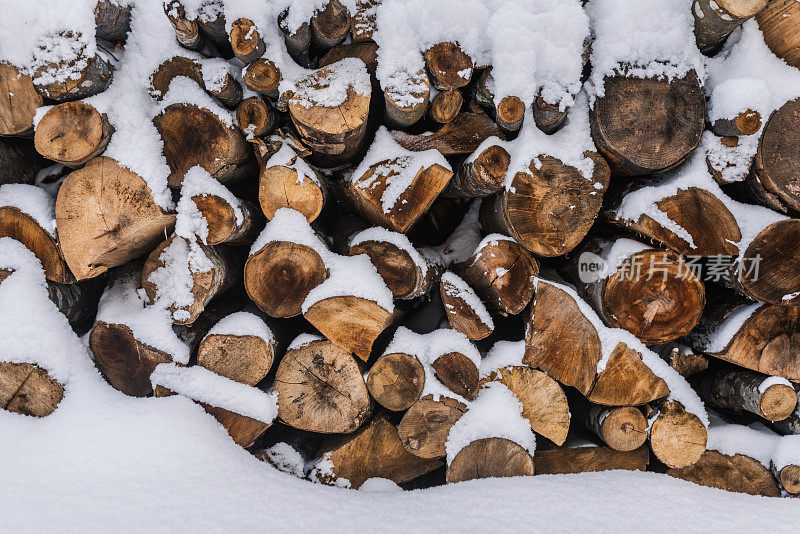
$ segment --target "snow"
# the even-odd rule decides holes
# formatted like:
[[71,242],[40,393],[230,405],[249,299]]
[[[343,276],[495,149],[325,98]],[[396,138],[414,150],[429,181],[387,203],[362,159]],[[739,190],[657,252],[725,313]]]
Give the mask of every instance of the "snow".
[[786,379],[782,377],[774,376],[765,378],[759,385],[758,388],[759,393],[762,394],[766,392],[770,387],[777,385],[784,385],[789,387],[793,387],[791,383]]
[[357,491],[373,493],[398,493],[403,491],[401,487],[397,485],[394,481],[388,479],[377,477],[367,479],[359,488]]
[[340,296],[353,296],[373,301],[390,313],[394,311],[393,296],[370,259],[366,254],[354,256],[341,256],[330,253],[324,261],[330,272],[329,277],[321,284],[312,289],[306,297],[302,305],[302,313],[304,314],[316,303],[328,298]]
[[180,366],[174,363],[162,363],[157,366],[149,378],[154,387],[160,385],[188,398],[267,423],[271,423],[277,416],[277,392],[267,393],[255,387],[240,383],[217,374],[199,365],[188,367]]
[[296,81],[293,86],[291,100],[295,104],[308,108],[313,106],[334,107],[341,105],[347,99],[348,91],[352,89],[356,94],[369,97],[371,90],[370,76],[363,61],[358,58],[346,58],[319,70]]
[[604,78],[621,72],[641,78],[681,78],[693,69],[702,82],[705,74],[704,58],[696,47],[694,34],[690,0],[592,0],[585,8],[589,16],[594,37],[591,56],[592,72],[590,80],[594,94],[604,96]]
[[213,264],[196,241],[175,236],[158,258],[164,264],[153,271],[148,275],[148,281],[155,285],[157,290],[154,300],[154,305],[167,308],[174,307],[172,315],[176,321],[184,321],[190,318],[190,312],[186,309],[195,302],[195,297],[192,291],[195,285],[193,275],[211,271]]
[[286,442],[279,442],[263,451],[278,470],[291,475],[295,476],[299,478],[303,478],[305,474],[305,463],[299,452]]
[[229,204],[233,210],[237,225],[242,223],[243,215],[239,200],[223,185],[211,176],[206,170],[199,166],[194,166],[186,172],[181,189],[181,196],[178,203],[175,230],[177,235],[186,239],[198,238],[205,244],[208,234],[207,222],[193,200],[194,196],[217,196]]
[[[385,126],[381,126],[376,133],[373,141],[363,160],[353,172],[351,180],[356,186],[364,190],[374,188],[380,182],[385,182],[387,186],[381,196],[381,204],[384,213],[389,213],[403,194],[411,185],[417,174],[422,170],[437,164],[452,172],[451,166],[440,152],[436,149],[414,152],[404,148],[396,142],[389,131]],[[369,179],[362,179],[368,170],[377,164]]]
[[504,438],[514,442],[523,447],[533,456],[536,446],[536,439],[528,421],[522,415],[523,406],[517,397],[504,385],[498,382],[491,382],[482,388],[474,401],[470,404],[469,409],[451,428],[446,442],[447,464],[450,465],[458,452],[474,441],[485,438]]
[[492,330],[494,329],[494,321],[483,303],[472,288],[460,277],[451,271],[446,271],[441,278],[441,282],[449,285],[444,286],[446,294],[460,299],[471,308],[480,320]]
[[496,342],[482,360],[480,368],[480,376],[482,379],[488,377],[494,372],[506,367],[521,366],[528,366],[523,361],[525,350],[525,341],[501,341]]
[[302,333],[295,338],[288,346],[287,351],[292,350],[298,349],[310,344],[316,341],[325,340],[322,336],[306,333]]
[[727,423],[715,415],[708,429],[708,449],[715,450],[727,455],[742,454],[753,458],[769,469],[772,463],[778,471],[788,465],[800,465],[800,435],[792,435],[782,436],[774,432],[758,421],[748,426]]
[[324,242],[314,231],[304,216],[298,211],[288,208],[281,208],[276,210],[275,214],[255,241],[250,250],[250,256],[254,255],[271,242],[290,242],[307,246],[314,250],[324,262],[330,254]]
[[235,126],[235,118],[233,113],[222,106],[194,81],[184,76],[177,76],[172,81],[166,94],[160,100],[159,106],[156,109],[159,114],[172,104],[191,104],[199,108],[207,110],[217,116],[223,124],[230,128]]
[[280,142],[280,147],[278,151],[269,158],[264,167],[269,168],[275,166],[284,166],[293,170],[297,173],[297,183],[302,184],[306,178],[321,187],[321,183],[316,173],[295,151],[290,143],[279,136],[273,135],[270,140]]
[[428,264],[423,256],[412,244],[408,237],[404,234],[388,230],[382,227],[371,227],[357,233],[350,239],[349,248],[365,242],[370,241],[390,243],[408,254],[412,261],[422,273],[426,273],[428,269]]
[[605,278],[613,275],[622,265],[626,259],[645,250],[652,249],[652,247],[638,241],[626,238],[620,238],[610,242],[605,242],[600,254],[605,263],[606,267],[604,274]]
[[754,304],[743,305],[734,310],[723,322],[715,326],[713,330],[707,331],[696,330],[690,334],[693,343],[699,349],[705,352],[712,353],[723,351],[734,336],[741,328],[744,323],[748,319],[760,308],[765,305],[762,303],[752,303]]
[[182,341],[178,337],[172,329],[172,317],[169,311],[160,306],[147,306],[142,291],[138,290],[138,271],[124,276],[107,286],[99,301],[96,320],[112,324],[121,324],[127,326],[138,341],[170,355],[174,361],[185,364],[189,362],[189,347]]
[[16,208],[30,217],[46,232],[55,239],[56,235],[55,204],[55,198],[42,188],[32,185],[11,183],[0,186],[0,207],[7,206]]
[[270,344],[274,342],[274,337],[272,332],[268,325],[258,316],[250,312],[240,311],[228,315],[216,323],[209,331],[206,337],[212,335],[252,336],[260,338]]

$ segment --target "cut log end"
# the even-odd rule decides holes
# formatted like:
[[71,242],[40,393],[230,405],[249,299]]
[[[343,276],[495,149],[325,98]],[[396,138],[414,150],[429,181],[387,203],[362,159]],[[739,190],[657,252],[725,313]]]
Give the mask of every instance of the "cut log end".
[[457,44],[449,42],[437,44],[424,53],[424,57],[431,81],[436,88],[443,91],[458,89],[468,84],[472,76],[473,68],[473,61],[467,54],[463,52]]
[[439,356],[432,364],[436,378],[450,390],[460,396],[469,399],[474,398],[478,388],[479,376],[479,372],[477,367],[473,361],[463,354],[459,352],[451,352]]
[[37,365],[25,363],[0,362],[0,407],[10,412],[36,417],[44,417],[51,414],[62,400],[64,393],[63,387],[47,373],[47,371]]
[[264,378],[272,366],[274,358],[274,345],[260,337],[251,335],[212,334],[205,337],[198,346],[197,363],[217,374],[238,382],[254,386]]
[[317,176],[312,177],[299,173],[296,169],[281,165],[276,165],[262,169],[259,178],[259,201],[264,215],[271,220],[279,208],[290,208],[302,213],[309,222],[313,222],[321,213],[325,204],[327,194],[321,178]]
[[230,33],[230,39],[231,47],[236,57],[246,64],[250,63],[260,57],[265,52],[265,44],[262,39],[254,22],[245,18],[239,18],[233,22]]
[[33,121],[37,109],[43,105],[43,98],[36,90],[31,77],[21,73],[14,67],[6,63],[0,62],[0,94],[9,95],[0,100],[0,136],[26,136],[33,132]]
[[420,398],[425,385],[425,371],[423,366],[415,356],[402,353],[390,353],[382,356],[375,362],[369,372],[366,383],[369,391],[373,398],[381,405],[391,411],[406,411]]
[[433,400],[432,396],[428,395],[416,401],[404,415],[398,427],[399,435],[404,448],[416,456],[423,458],[440,458],[446,455],[446,442],[451,428],[466,411],[466,406],[460,402],[450,398],[442,397],[438,400]]
[[700,459],[705,451],[708,438],[707,429],[696,415],[687,412],[677,403],[669,401],[662,406],[660,413],[652,424],[650,431],[650,442],[653,452],[660,461],[671,468],[681,468],[693,465]]
[[600,426],[602,439],[610,447],[619,451],[631,451],[637,449],[645,443],[647,438],[647,422],[641,410],[631,407],[620,407],[609,410],[603,419]]
[[525,449],[516,443],[504,438],[482,438],[471,443],[458,452],[448,467],[446,477],[448,483],[455,483],[473,479],[499,477],[532,476],[534,472],[534,459]]
[[91,105],[81,101],[58,104],[51,108],[42,118],[36,128],[34,139],[36,150],[44,157],[70,167],[79,167],[104,151],[110,140],[113,130],[105,114],[101,114]]

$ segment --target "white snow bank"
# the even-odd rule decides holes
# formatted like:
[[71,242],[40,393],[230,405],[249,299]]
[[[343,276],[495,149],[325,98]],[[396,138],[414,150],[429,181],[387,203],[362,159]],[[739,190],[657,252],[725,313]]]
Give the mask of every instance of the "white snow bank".
[[326,339],[319,335],[307,333],[303,333],[299,335],[288,345],[287,350],[294,350],[308,345],[313,342],[318,341]]
[[314,231],[305,217],[298,211],[288,208],[280,208],[266,225],[264,229],[253,244],[250,250],[250,256],[254,255],[271,242],[290,242],[307,246],[315,251],[325,263],[327,257],[331,255],[324,242]]
[[385,478],[374,477],[368,479],[359,487],[358,491],[373,493],[394,493],[403,492],[402,488],[393,481]]
[[40,227],[54,238],[56,238],[55,200],[48,192],[39,187],[32,185],[10,183],[0,186],[0,207],[6,206],[15,207],[33,219]]
[[251,336],[258,337],[270,344],[274,342],[274,337],[272,332],[268,325],[258,316],[250,312],[240,311],[228,315],[216,323],[209,331],[207,336],[216,335]]
[[371,91],[370,76],[363,61],[359,58],[348,57],[295,81],[292,91],[291,101],[307,109],[313,106],[336,107],[345,102],[349,89],[362,96],[369,96]]
[[769,469],[772,463],[779,470],[788,465],[800,465],[800,435],[793,435],[781,436],[759,422],[746,426],[727,423],[715,415],[708,430],[708,450],[715,450],[728,455],[743,454],[753,458]]

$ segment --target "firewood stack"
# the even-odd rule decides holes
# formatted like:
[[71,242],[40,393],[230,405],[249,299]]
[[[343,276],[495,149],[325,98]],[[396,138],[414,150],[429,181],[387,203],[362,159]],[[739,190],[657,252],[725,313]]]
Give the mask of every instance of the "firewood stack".
[[[327,2],[164,1],[100,0],[91,14],[95,36],[68,28],[39,42],[28,65],[0,62],[0,167],[0,235],[22,242],[42,263],[50,298],[87,342],[99,371],[120,393],[137,397],[183,395],[199,403],[244,448],[277,469],[323,484],[357,488],[373,477],[388,479],[409,489],[473,479],[623,469],[659,472],[708,486],[767,496],[800,495],[800,150],[800,4],[794,0],[529,0],[488,8],[480,20],[419,0],[331,0]],[[0,405],[8,411],[42,417],[56,410],[65,390],[37,362],[0,362]]]

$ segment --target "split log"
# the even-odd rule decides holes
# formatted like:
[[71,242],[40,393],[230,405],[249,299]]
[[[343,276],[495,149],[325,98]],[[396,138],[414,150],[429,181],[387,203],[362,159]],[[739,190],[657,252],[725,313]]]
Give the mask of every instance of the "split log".
[[200,61],[183,56],[175,56],[162,62],[150,76],[149,94],[160,101],[166,96],[174,79],[180,76],[188,78],[195,82],[205,91],[218,99],[224,106],[233,109],[242,101],[242,87],[228,71],[220,71],[225,74],[219,79],[207,80],[203,73],[203,67]]
[[452,269],[472,287],[490,309],[498,311],[501,315],[515,315],[524,310],[533,296],[535,279],[539,272],[538,262],[522,247],[507,237],[495,234],[488,237],[481,242],[471,257],[464,261],[453,265]]
[[471,57],[461,50],[457,43],[445,42],[435,45],[426,51],[423,55],[431,83],[440,91],[444,91],[458,89],[468,84],[472,76],[474,65]]
[[254,386],[266,376],[272,366],[275,356],[275,341],[254,334],[214,333],[213,329],[203,339],[198,346],[197,363],[207,369],[232,380]]
[[792,252],[800,236],[800,221],[796,219],[785,219],[769,225],[754,238],[730,269],[734,289],[753,299],[774,304],[781,303],[795,304],[800,303],[800,257]]
[[712,303],[692,336],[686,339],[690,345],[708,355],[763,374],[782,377],[794,381],[800,381],[800,309],[796,306],[783,304],[769,305],[756,305],[740,299]]
[[482,478],[529,476],[534,475],[534,459],[522,446],[508,439],[497,437],[477,439],[459,451],[447,467],[447,483],[453,483]]
[[99,0],[94,8],[95,28],[95,37],[99,39],[115,42],[124,41],[130,28],[131,8],[132,6],[110,0]]
[[168,180],[169,187],[179,188],[187,171],[197,165],[201,166],[220,182],[225,183],[237,180],[251,172],[253,165],[251,149],[239,129],[226,123],[212,111],[192,104],[177,103],[169,106],[152,120],[163,141],[163,151],[171,171]]
[[351,433],[360,427],[371,415],[371,404],[369,394],[360,370],[353,356],[344,349],[326,340],[318,339],[297,347],[290,347],[279,364],[275,381],[275,389],[278,393],[278,409],[281,420],[293,427],[320,433]]
[[[582,298],[589,302],[606,325],[627,330],[649,345],[669,342],[688,334],[700,320],[705,302],[705,289],[702,282],[687,263],[678,255],[672,252],[651,248],[632,240],[624,239],[610,241],[594,237],[581,249],[568,264],[565,275],[576,287]],[[591,273],[586,271],[592,259],[602,262],[607,270],[603,273]]]
[[651,413],[647,415],[652,420],[649,436],[651,449],[656,457],[664,464],[671,468],[683,468],[695,464],[705,452],[708,439],[708,433],[706,427],[697,416],[686,411],[681,404],[675,401],[663,401],[657,408],[657,413]]
[[[335,64],[318,70],[296,82],[296,90],[288,94],[288,110],[293,123],[301,139],[312,151],[321,164],[326,165],[340,164],[347,161],[360,151],[364,143],[370,104],[370,87],[369,76],[362,62],[356,59],[346,59]],[[344,100],[336,105],[325,105],[325,101],[318,101],[318,91],[324,91],[335,83],[348,83]]]
[[[398,316],[397,312],[389,311],[373,300],[353,295],[341,295],[328,297],[311,304],[303,314],[304,318],[335,344],[356,355],[364,361],[368,360],[374,343],[377,338]],[[276,283],[272,279],[269,283]]]
[[34,137],[35,149],[44,157],[72,168],[77,168],[104,152],[115,129],[109,122],[106,114],[98,112],[92,105],[81,101],[59,104],[49,109],[37,125]]
[[[205,220],[208,231],[205,241],[206,245],[231,244],[243,244],[247,242],[254,232],[258,216],[256,207],[247,201],[236,198],[237,203],[234,207],[224,198],[210,194],[200,194],[192,196],[192,200]],[[235,208],[241,212],[241,218],[237,220]]]
[[56,202],[55,211],[61,250],[64,258],[71,271],[78,280],[95,277],[105,272],[110,268],[121,265],[148,252],[162,240],[165,233],[171,232],[175,222],[175,215],[166,212],[156,204],[146,182],[136,174],[122,167],[113,159],[101,156],[93,159],[82,168],[67,176],[60,188]]
[[436,378],[446,387],[454,393],[460,396],[471,400],[474,397],[479,385],[479,372],[477,366],[468,356],[461,352],[454,350],[451,352],[447,352],[437,356],[433,360],[431,364]]
[[302,303],[313,288],[321,284],[327,278],[327,271],[324,263],[317,251],[307,245],[285,241],[272,241],[250,255],[245,265],[244,276],[245,287],[250,298],[257,306],[269,316],[279,318],[292,317],[302,313]]
[[492,144],[479,153],[469,157],[460,165],[442,195],[447,197],[468,198],[488,196],[501,191],[510,162],[510,155],[504,147],[498,144]]
[[582,421],[585,427],[601,439],[609,447],[617,451],[632,451],[638,449],[644,445],[647,439],[647,422],[641,410],[633,407],[618,407],[612,408],[596,405],[584,406]]
[[14,183],[33,184],[41,167],[40,159],[33,147],[27,140],[21,139],[2,138],[0,141],[0,185]]
[[413,151],[422,151],[430,149],[437,149],[444,155],[470,155],[488,138],[493,136],[504,139],[504,135],[494,121],[483,113],[462,112],[458,114],[454,120],[446,124],[436,132],[417,135],[395,130],[392,134],[397,142],[406,149]]
[[592,138],[599,151],[608,161],[614,172],[623,175],[640,175],[667,170],[679,164],[698,146],[705,125],[705,97],[696,74],[692,71],[682,78],[669,81],[665,79],[646,79],[619,75],[606,78],[604,82],[605,94],[597,99],[589,115]]
[[35,364],[23,363],[0,362],[0,407],[10,412],[36,417],[43,417],[52,413],[57,407],[63,397],[64,391],[63,387],[47,373],[47,371]]
[[248,64],[243,73],[243,81],[247,87],[263,96],[274,100],[278,99],[279,95],[278,89],[281,79],[281,72],[274,62],[261,56]]
[[353,256],[366,253],[395,299],[412,300],[427,295],[439,280],[443,270],[443,265],[437,254],[429,249],[415,249],[405,236],[379,228],[373,228],[358,233],[351,238],[346,255]]
[[428,112],[432,120],[442,124],[450,123],[456,117],[460,110],[463,103],[463,98],[461,94],[458,90],[449,90],[440,92],[432,99],[428,108]]
[[694,32],[698,48],[704,53],[711,53],[724,42],[729,34],[758,13],[767,5],[768,0],[718,0],[694,0],[692,8],[694,19]]
[[[405,84],[401,83],[402,91],[393,86],[384,88],[385,114],[387,122],[394,126],[402,128],[408,127],[416,123],[424,116],[429,103],[430,95],[430,82],[426,72],[422,70],[412,76],[408,76]],[[409,85],[413,87],[412,92],[407,90]]]
[[221,408],[209,405],[205,403],[199,403],[209,415],[211,415],[224,427],[234,442],[242,447],[247,448],[253,446],[258,438],[268,430],[271,424]]
[[774,54],[782,59],[789,65],[800,68],[800,6],[791,0],[771,0],[758,14],[756,18],[766,44]]
[[748,456],[737,454],[731,456],[723,454],[713,450],[709,450],[704,452],[701,458],[691,466],[670,469],[665,473],[670,476],[691,482],[703,486],[719,488],[727,491],[772,497],[780,497],[780,490],[776,481],[770,472],[758,461]]
[[429,459],[445,457],[446,453],[445,445],[451,428],[466,411],[468,407],[459,401],[443,396],[434,401],[432,395],[427,395],[414,403],[404,415],[398,427],[399,435],[404,448],[416,456]]
[[308,22],[304,22],[296,30],[292,31],[286,25],[285,20],[289,13],[288,7],[278,16],[278,25],[284,36],[284,41],[289,54],[295,62],[304,67],[308,68],[312,65],[309,54],[309,50],[311,43],[311,30]]
[[316,12],[312,17],[310,26],[312,39],[313,44],[319,48],[324,49],[330,48],[344,41],[350,31],[351,23],[351,16],[349,10],[337,0],[330,0],[323,9]]
[[[784,212],[788,210],[794,212],[800,211],[800,156],[795,148],[800,140],[800,98],[788,102],[772,113],[765,126],[759,143],[752,170],[747,180],[749,185],[756,191],[756,198],[767,198],[771,202],[761,202],[770,207]],[[798,8],[798,21],[800,21],[800,8]],[[800,26],[798,26],[798,34],[800,37]]]
[[43,98],[37,91],[30,76],[20,73],[18,69],[9,64],[0,62],[0,94],[6,95],[0,102],[0,136],[29,136],[33,131],[33,120],[37,108],[43,106]]
[[186,49],[195,50],[200,50],[204,44],[204,40],[197,21],[186,18],[185,8],[182,4],[181,0],[168,0],[164,2],[164,10],[172,26],[177,39],[180,45]]
[[536,97],[532,105],[532,113],[536,126],[543,132],[549,135],[554,133],[562,127],[568,114],[568,109],[561,109],[559,104],[552,104],[548,102],[542,97],[540,92]]
[[351,28],[352,38],[354,42],[358,42],[373,41],[374,34],[377,30],[376,17],[377,6],[381,4],[381,0],[357,0],[356,5],[356,12],[352,15]]
[[391,411],[406,411],[419,400],[425,385],[425,370],[423,365],[416,356],[403,353],[387,353],[378,358],[370,369],[366,381],[367,387],[373,399],[382,406]]
[[705,370],[709,368],[709,359],[701,353],[697,353],[687,346],[675,343],[667,343],[669,344],[654,346],[650,348],[655,352],[683,377],[688,377]]
[[722,137],[728,137],[748,135],[752,135],[756,133],[761,129],[762,121],[760,113],[751,109],[748,109],[739,113],[735,117],[729,118],[721,118],[716,120],[711,123],[711,129],[715,135]]
[[551,156],[539,156],[541,163],[539,167],[532,161],[527,172],[518,172],[513,178],[510,186],[483,203],[481,207],[481,222],[485,230],[511,236],[521,245],[533,253],[549,257],[562,255],[570,251],[583,239],[596,218],[602,203],[604,191],[608,188],[610,177],[609,165],[598,154],[586,151],[585,156],[595,161],[592,180],[587,180],[577,168],[570,166]]
[[271,105],[260,97],[254,96],[245,99],[240,103],[236,110],[237,123],[244,134],[248,136],[262,137],[271,134],[277,126],[278,120],[277,114]]
[[290,208],[299,212],[305,217],[308,222],[312,222],[319,217],[325,205],[328,195],[328,191],[323,177],[317,170],[311,167],[285,143],[281,149],[266,161],[262,160],[259,178],[259,202],[263,213],[269,221],[275,216],[275,212],[282,208]]
[[599,373],[597,369],[601,358],[601,345],[599,333],[592,322],[580,309],[577,294],[566,286],[539,279],[536,295],[530,308],[527,327],[524,363],[544,371],[564,385],[575,387],[592,402],[609,406],[631,406],[640,405],[664,397],[670,392],[663,379],[657,376],[646,366],[638,352],[630,348],[623,342],[618,342]]
[[472,340],[484,339],[494,331],[494,323],[486,308],[472,287],[452,272],[447,272],[442,276],[440,284],[440,295],[448,321],[452,329],[462,333]]
[[771,471],[773,475],[784,489],[789,493],[795,495],[800,494],[800,465],[790,464],[778,469],[776,465],[772,462],[771,467]]
[[350,488],[357,489],[368,479],[377,477],[391,480],[398,484],[408,482],[441,466],[443,461],[436,459],[425,459],[411,454],[403,448],[399,438],[397,428],[383,416],[375,418],[355,435],[342,438],[322,447],[323,452],[320,463],[312,473],[322,483],[335,484],[338,479],[348,480]]
[[266,49],[265,44],[254,22],[246,18],[240,18],[232,22],[230,33],[230,42],[232,50],[236,57],[243,63],[247,65],[263,55]]
[[537,449],[534,455],[536,474],[570,474],[611,470],[645,471],[649,462],[649,453],[646,447],[642,447],[629,451],[620,451],[605,447],[590,447],[567,447],[545,450]]
[[110,84],[113,77],[114,65],[99,55],[88,56],[85,42],[81,40],[80,36],[68,31],[59,35],[60,46],[70,47],[74,59],[66,63],[60,62],[48,62],[37,68],[33,76],[34,85],[39,94],[46,98],[59,102],[82,99],[103,92]]
[[0,237],[9,237],[21,243],[33,253],[41,263],[47,280],[64,284],[74,283],[75,278],[72,274],[63,257],[57,240],[51,233],[41,227],[35,219],[18,208],[11,206],[1,206],[0,211]]
[[526,366],[515,365],[505,367],[491,372],[488,376],[481,380],[481,385],[494,381],[500,382],[516,395],[522,405],[522,415],[530,424],[532,430],[560,446],[566,441],[571,419],[570,408],[562,388],[558,382],[543,372]]
[[[181,237],[173,235],[155,248],[146,259],[141,274],[141,284],[150,305],[161,299],[171,314],[174,324],[191,325],[214,297],[229,288],[236,279],[236,270],[232,257],[223,249],[209,246],[198,241],[193,243]],[[184,295],[176,295],[176,279],[183,282],[184,270],[191,281],[191,303],[177,302]]]
[[778,421],[788,418],[794,411],[797,406],[798,400],[797,394],[792,386],[787,382],[772,380],[765,376],[754,372],[742,370],[732,370],[713,372],[705,375],[700,382],[698,390],[704,401],[715,407],[729,410],[742,411],[753,413],[770,421]]

